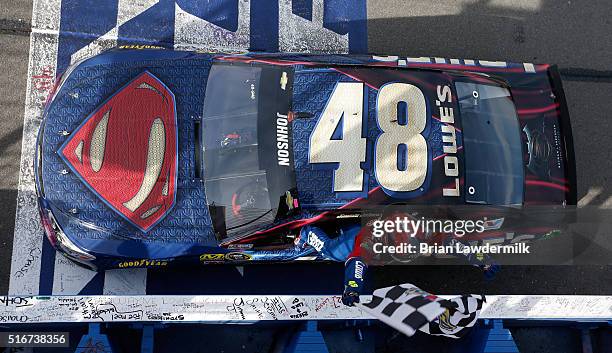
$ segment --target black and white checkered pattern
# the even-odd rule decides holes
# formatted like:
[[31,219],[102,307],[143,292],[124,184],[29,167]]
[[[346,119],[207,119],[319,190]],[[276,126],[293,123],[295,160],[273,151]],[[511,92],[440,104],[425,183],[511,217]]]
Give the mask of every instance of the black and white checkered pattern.
[[440,335],[453,338],[462,338],[476,322],[483,305],[486,300],[484,296],[480,295],[466,295],[448,300],[448,301],[453,308],[449,308],[435,320],[420,328],[420,331],[433,335]]
[[371,302],[364,304],[357,304],[362,310],[392,327],[405,334],[411,336],[419,329],[426,326],[437,318],[447,310],[449,302],[424,291],[417,287],[411,284],[404,284],[395,286],[383,288],[375,290]]

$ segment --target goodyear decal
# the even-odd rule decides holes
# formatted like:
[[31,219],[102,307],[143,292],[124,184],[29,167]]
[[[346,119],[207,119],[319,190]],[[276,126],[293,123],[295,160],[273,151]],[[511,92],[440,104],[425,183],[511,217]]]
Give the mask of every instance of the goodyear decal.
[[118,263],[118,267],[121,268],[130,268],[151,267],[160,267],[167,266],[168,262],[167,260],[157,260],[145,259],[141,259],[139,260],[123,261]]
[[150,49],[165,49],[164,47],[155,45],[122,45],[118,47],[120,48],[118,49],[131,49],[135,50]]

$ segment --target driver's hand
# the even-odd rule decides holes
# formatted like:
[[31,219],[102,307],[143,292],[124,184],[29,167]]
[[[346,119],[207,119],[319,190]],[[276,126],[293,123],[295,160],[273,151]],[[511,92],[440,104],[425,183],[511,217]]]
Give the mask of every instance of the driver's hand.
[[345,272],[344,291],[342,297],[343,304],[350,306],[354,306],[354,304],[359,302],[359,296],[362,294],[367,267],[360,257],[352,257],[345,262]]
[[484,272],[484,276],[486,280],[493,280],[498,272],[501,270],[501,266],[496,262],[494,261],[490,261],[492,262],[488,263],[482,267]]
[[341,300],[344,305],[350,306],[354,306],[355,303],[359,303],[360,301],[359,297],[360,293],[358,291],[352,290],[348,287],[345,286],[345,289],[343,293],[342,298]]

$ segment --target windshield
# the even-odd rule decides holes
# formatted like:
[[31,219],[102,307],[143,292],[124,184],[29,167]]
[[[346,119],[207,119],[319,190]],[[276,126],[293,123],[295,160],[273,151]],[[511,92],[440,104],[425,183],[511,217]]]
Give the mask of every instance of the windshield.
[[292,69],[267,65],[257,65],[216,63],[211,68],[206,89],[201,132],[203,143],[203,171],[206,195],[216,232],[220,238],[256,230],[264,224],[268,224],[298,206],[293,200],[296,194],[291,141],[290,124],[287,118],[291,105]]
[[523,181],[524,177],[523,156],[520,128],[517,113],[508,89],[500,86],[466,82],[455,82],[458,96],[462,122],[465,163],[466,202],[497,205],[510,205],[523,204]]

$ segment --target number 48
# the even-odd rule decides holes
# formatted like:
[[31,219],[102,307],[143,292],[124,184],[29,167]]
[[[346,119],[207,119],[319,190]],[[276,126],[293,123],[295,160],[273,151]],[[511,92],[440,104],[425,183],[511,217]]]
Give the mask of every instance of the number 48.
[[[428,166],[428,154],[427,141],[422,135],[427,123],[427,112],[426,101],[422,91],[416,86],[406,83],[391,83],[382,86],[378,92],[376,108],[376,120],[381,133],[375,141],[374,168],[376,178],[381,187],[388,192],[398,193],[414,191],[422,186],[426,179]],[[338,192],[359,192],[364,190],[364,171],[360,164],[366,161],[366,138],[362,137],[363,119],[363,82],[339,82],[336,87],[310,137],[309,163],[335,163],[333,191]],[[407,106],[405,116],[400,116],[400,103]]]

